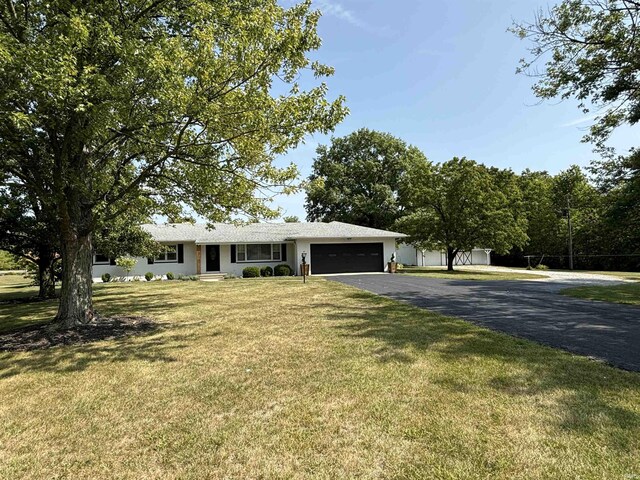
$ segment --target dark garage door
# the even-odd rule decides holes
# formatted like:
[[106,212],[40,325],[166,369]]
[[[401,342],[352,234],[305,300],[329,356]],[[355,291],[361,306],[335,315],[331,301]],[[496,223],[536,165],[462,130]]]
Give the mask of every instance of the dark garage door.
[[311,273],[316,274],[362,272],[379,272],[384,270],[383,263],[383,243],[349,243],[347,244],[311,244],[310,248],[311,252]]

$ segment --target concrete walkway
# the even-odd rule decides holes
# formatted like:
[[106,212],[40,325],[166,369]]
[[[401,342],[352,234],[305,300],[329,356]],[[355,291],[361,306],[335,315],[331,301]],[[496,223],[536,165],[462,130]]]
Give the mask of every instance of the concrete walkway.
[[489,328],[583,355],[599,359],[624,369],[640,371],[640,307],[576,299],[560,295],[559,291],[565,288],[596,282],[620,283],[619,279],[609,277],[594,279],[562,279],[556,278],[552,281],[533,280],[507,281],[473,281],[426,278],[401,274],[387,275],[357,275],[330,278],[332,280],[396,299],[446,315],[458,317]]

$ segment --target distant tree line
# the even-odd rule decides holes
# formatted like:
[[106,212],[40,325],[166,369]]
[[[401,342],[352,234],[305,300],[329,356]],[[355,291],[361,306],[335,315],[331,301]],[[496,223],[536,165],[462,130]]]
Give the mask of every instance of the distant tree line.
[[533,262],[559,268],[568,268],[569,242],[568,219],[571,215],[573,248],[576,268],[609,269],[639,269],[640,263],[640,155],[633,153],[612,163],[608,170],[601,168],[586,171],[575,165],[555,175],[542,171],[527,170],[518,174],[509,169],[488,167],[466,158],[454,158],[441,164],[431,163],[422,152],[389,134],[363,129],[345,137],[332,139],[331,146],[319,146],[307,187],[306,208],[308,221],[342,221],[375,228],[395,230],[408,234],[410,242],[424,249],[441,249],[447,252],[450,268],[457,252],[477,247],[494,249],[494,261],[504,265],[527,266],[526,256],[531,255]]

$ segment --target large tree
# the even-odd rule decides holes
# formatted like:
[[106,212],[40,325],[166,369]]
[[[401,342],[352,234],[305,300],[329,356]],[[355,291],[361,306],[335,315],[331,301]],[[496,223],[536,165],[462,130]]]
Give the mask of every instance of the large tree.
[[275,0],[88,0],[73,2],[63,0],[8,0],[0,5],[0,174],[38,200],[47,218],[56,218],[53,226],[59,235],[63,267],[63,283],[57,321],[64,328],[87,322],[94,317],[91,294],[91,263],[93,234],[116,219],[135,220],[143,213],[176,216],[188,207],[211,221],[222,221],[239,212],[252,217],[273,217],[278,214],[267,207],[272,190],[288,192],[296,173],[295,167],[276,169],[271,160],[298,144],[308,132],[327,132],[346,115],[342,97],[329,102],[324,82],[305,91],[298,82],[301,72],[309,71],[314,79],[332,74],[331,68],[309,59],[308,52],[321,46],[316,31],[319,12],[312,11],[309,0],[286,10]]
[[5,186],[0,188],[0,248],[9,252],[35,266],[36,278],[39,287],[38,296],[43,299],[55,297],[56,267],[60,259],[59,252],[59,240],[51,218],[47,218],[37,199],[26,195],[24,190],[16,187]]
[[400,188],[405,180],[406,173],[412,164],[426,161],[424,154],[418,149],[389,134],[365,129],[361,129],[347,136],[339,138],[332,138],[330,146],[319,146],[313,165],[313,171],[309,178],[306,201],[307,221],[341,221],[374,228],[390,229],[402,213],[402,206],[398,197]]
[[583,112],[596,111],[597,119],[586,139],[594,142],[600,147],[604,147],[604,142],[615,128],[625,123],[635,125],[640,119],[640,55],[640,2],[632,0],[564,0],[546,11],[539,11],[532,22],[515,23],[512,29],[518,36],[531,42],[530,57],[522,60],[518,71],[535,76],[538,80],[534,87],[534,93],[539,97],[545,99],[560,97],[577,99]]
[[[512,206],[515,197],[503,194],[500,183],[495,172],[466,158],[455,158],[440,165],[432,165],[426,162],[411,171],[402,194],[406,207],[405,215],[397,221],[397,229],[410,236],[409,241],[421,248],[446,250],[448,270],[453,270],[456,255],[461,251],[467,251],[479,247],[490,248],[499,253],[507,253],[513,246],[522,246],[526,240],[526,219],[516,214]],[[511,183],[510,176],[505,174],[502,179]],[[512,191],[513,196],[518,195],[517,191]]]

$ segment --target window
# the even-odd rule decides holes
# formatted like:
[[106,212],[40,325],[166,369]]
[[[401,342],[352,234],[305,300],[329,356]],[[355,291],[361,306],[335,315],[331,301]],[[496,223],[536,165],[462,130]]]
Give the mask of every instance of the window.
[[177,245],[165,245],[163,251],[156,255],[154,262],[177,262]]
[[110,258],[106,255],[101,254],[96,252],[93,256],[93,264],[96,265],[109,265],[110,263]]
[[277,261],[281,260],[281,244],[238,244],[236,247],[236,258],[237,262],[262,262]]

